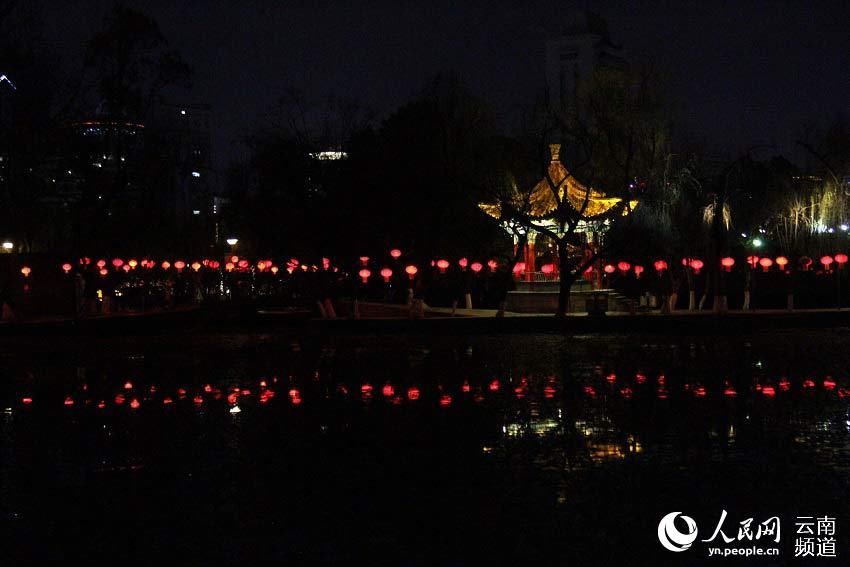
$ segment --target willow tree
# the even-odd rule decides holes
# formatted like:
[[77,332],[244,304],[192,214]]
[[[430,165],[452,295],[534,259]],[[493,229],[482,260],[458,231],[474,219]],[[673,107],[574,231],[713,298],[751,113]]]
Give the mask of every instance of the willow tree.
[[557,316],[563,316],[569,311],[569,298],[572,285],[604,250],[603,233],[626,217],[639,202],[640,195],[656,178],[666,152],[667,130],[657,89],[657,76],[649,70],[598,71],[576,95],[568,107],[547,111],[535,134],[536,160],[542,167],[540,182],[535,184],[503,183],[497,187],[489,201],[481,205],[482,209],[506,227],[517,227],[531,238],[539,236],[553,241],[557,250],[560,280]]

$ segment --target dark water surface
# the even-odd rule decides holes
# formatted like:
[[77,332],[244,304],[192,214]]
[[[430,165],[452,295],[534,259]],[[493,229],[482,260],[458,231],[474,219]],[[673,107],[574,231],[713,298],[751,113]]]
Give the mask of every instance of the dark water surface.
[[679,510],[695,518],[707,538],[725,508],[730,535],[746,517],[780,516],[784,530],[779,559],[750,560],[747,564],[819,564],[817,559],[793,560],[795,516],[836,516],[839,558],[825,564],[848,564],[850,527],[850,335],[826,331],[796,331],[724,338],[515,335],[458,338],[340,337],[313,339],[259,335],[149,337],[144,339],[102,339],[83,347],[52,342],[0,345],[0,534],[0,565],[86,560],[89,564],[176,562],[192,565],[225,563],[455,565],[486,564],[556,565],[729,564],[731,559],[706,558],[706,543],[682,553],[663,551],[655,533],[661,516]]

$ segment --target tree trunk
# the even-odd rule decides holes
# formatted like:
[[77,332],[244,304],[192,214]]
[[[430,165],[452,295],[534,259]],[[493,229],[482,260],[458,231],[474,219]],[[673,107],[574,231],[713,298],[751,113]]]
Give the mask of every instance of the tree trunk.
[[560,283],[559,287],[558,306],[556,317],[565,317],[569,311],[569,302],[572,284],[575,280],[569,260],[569,255],[566,244],[559,244],[558,248],[559,258]]

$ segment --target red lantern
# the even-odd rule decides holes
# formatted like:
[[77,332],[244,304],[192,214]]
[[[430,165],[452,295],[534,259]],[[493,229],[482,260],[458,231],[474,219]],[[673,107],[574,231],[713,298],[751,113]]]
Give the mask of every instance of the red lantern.
[[179,260],[174,263],[174,267],[176,268],[178,272],[182,272],[186,265],[182,260]]
[[26,266],[23,266],[20,271],[22,271],[21,272],[25,278],[29,276],[31,272],[32,271],[30,267]]
[[498,266],[498,264],[496,260],[492,259],[487,262],[488,267],[490,271],[495,271]]
[[196,261],[191,264],[191,268],[196,272],[198,272],[202,266],[199,262]]
[[244,259],[242,259],[237,264],[240,269],[247,269],[249,265],[249,264],[248,260]]
[[259,261],[257,264],[257,269],[262,272],[266,267],[266,263],[263,261]]
[[71,271],[72,267],[72,265],[68,263],[63,263],[62,266],[63,271],[67,274]]
[[441,273],[445,273],[449,266],[450,265],[448,261],[444,259],[439,259],[436,263],[436,265],[440,271]]
[[654,267],[657,272],[662,272],[668,268],[666,261],[662,260],[658,260],[654,262]]
[[778,266],[779,266],[780,270],[785,271],[785,268],[788,263],[788,259],[787,258],[783,256],[778,256],[775,261]]
[[470,267],[471,269],[474,273],[478,273],[483,269],[483,265],[479,262],[473,262]]
[[402,254],[401,250],[399,249],[394,249],[390,250],[390,256],[394,259],[398,259]]
[[358,274],[364,284],[366,284],[368,280],[371,275],[371,271],[367,269],[364,268],[359,271]]
[[829,271],[830,267],[834,260],[831,256],[826,255],[820,258],[821,265],[822,264],[823,265],[825,270]]
[[211,260],[209,263],[209,267],[212,269],[218,269],[220,266],[220,262],[219,262],[215,260]]
[[233,262],[228,262],[225,264],[225,268],[227,272],[230,272],[234,270],[235,266]]
[[843,264],[847,263],[848,259],[848,255],[841,253],[834,255],[834,259],[837,264],[838,264],[840,270],[841,269],[843,268]]
[[698,259],[692,259],[689,263],[690,267],[693,269],[695,274],[699,274],[701,269],[704,267],[704,263],[702,260]]
[[106,261],[102,259],[100,259],[96,264],[99,269],[101,269],[105,267],[106,263]]
[[513,270],[513,274],[518,277],[519,275],[525,271],[526,264],[523,262],[518,262],[514,265]]
[[758,256],[752,255],[753,256],[748,256],[746,259],[747,263],[753,268],[755,268],[758,264],[760,258]]
[[128,263],[128,265],[132,268],[130,269],[134,269],[137,267],[138,263],[135,259],[130,259]]
[[731,272],[731,270],[735,263],[735,259],[731,257],[725,257],[721,259],[721,264],[725,271],[727,272]]
[[364,266],[368,263],[369,259],[369,257],[367,256],[360,256],[359,259],[362,265]]
[[388,283],[393,273],[391,269],[385,267],[380,271],[380,275],[384,278],[385,283]]
[[804,256],[799,259],[799,263],[801,267],[802,267],[804,271],[808,271],[813,263],[813,261],[810,257]]
[[278,273],[279,269],[278,267],[273,265],[270,269],[272,273],[276,275]]
[[123,264],[123,260],[119,258],[116,258],[112,260],[112,264],[116,269],[120,268]]
[[466,269],[468,265],[468,259],[464,257],[458,260],[458,264],[462,269]]
[[414,265],[409,265],[405,267],[405,271],[409,277],[410,280],[412,281],[418,271],[418,268]]
[[164,270],[168,270],[171,266],[171,264],[167,261],[163,261],[161,265],[162,269]]
[[623,273],[628,272],[631,268],[631,264],[625,261],[622,261],[617,264],[617,268]]
[[766,257],[759,260],[759,264],[762,268],[764,272],[768,272],[770,268],[773,264],[773,260],[769,258]]
[[554,271],[554,265],[552,264],[544,264],[541,268],[541,272],[547,276],[551,275]]
[[610,274],[614,272],[616,268],[612,265],[610,264],[608,264],[604,266],[604,272],[608,274]]
[[102,268],[99,270],[99,274],[102,276],[106,276],[108,273],[108,271],[104,268]]
[[124,264],[121,269],[127,273],[131,270],[131,268],[128,264]]
[[634,271],[636,276],[639,280],[641,276],[644,271],[644,267],[640,265],[636,265],[634,267]]

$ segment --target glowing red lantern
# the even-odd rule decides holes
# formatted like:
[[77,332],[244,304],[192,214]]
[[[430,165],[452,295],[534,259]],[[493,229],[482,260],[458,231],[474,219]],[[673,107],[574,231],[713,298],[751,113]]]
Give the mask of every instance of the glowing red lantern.
[[544,264],[541,268],[541,272],[547,276],[551,275],[554,271],[554,265],[552,264]]
[[470,267],[471,269],[474,273],[478,273],[483,269],[483,265],[479,262],[473,262]]
[[614,272],[616,268],[612,265],[609,264],[605,265],[603,269],[605,273],[610,274]]
[[270,269],[271,272],[276,275],[278,273],[279,269],[278,267],[273,265]]
[[243,259],[238,262],[238,266],[240,269],[244,269],[248,268],[249,264],[248,260],[244,259]]
[[63,271],[67,274],[71,271],[72,267],[72,265],[68,263],[63,263],[62,266]]
[[698,259],[692,259],[689,264],[692,269],[693,269],[695,274],[699,274],[701,269],[704,267],[704,263],[702,260]]
[[182,260],[179,260],[174,263],[175,270],[176,268],[178,272],[182,272],[186,265]]
[[388,283],[393,273],[391,269],[384,267],[380,272],[380,274],[383,278],[385,283]]
[[266,267],[266,263],[263,261],[259,261],[257,264],[257,269],[262,272]]
[[124,264],[121,268],[125,273],[130,273],[128,272],[132,269],[131,268],[128,264]]
[[402,254],[401,250],[399,249],[394,249],[390,250],[390,256],[394,259],[398,259]]
[[361,264],[365,266],[368,262],[369,261],[369,257],[367,256],[360,256],[359,259],[361,263]]
[[492,259],[487,262],[488,267],[490,271],[495,271],[498,266],[498,264],[496,260]]
[[409,277],[410,280],[412,281],[418,271],[417,267],[413,265],[409,265],[405,267],[405,271]]
[[662,272],[668,268],[667,262],[663,260],[658,260],[653,263],[654,267],[657,272]]
[[525,271],[526,264],[523,262],[518,262],[514,265],[513,269],[513,273],[516,277],[517,276]]
[[209,263],[209,267],[212,269],[218,269],[220,266],[220,262],[219,262],[215,260],[211,260]]
[[20,270],[24,277],[28,277],[29,276],[31,272],[31,268],[27,266],[23,266]]
[[99,270],[99,274],[102,276],[106,276],[108,273],[108,271],[104,268],[102,268]]
[[235,255],[234,255],[230,257],[230,261],[235,264],[237,264],[239,261],[239,257]]
[[122,259],[118,258],[116,258],[112,260],[112,265],[117,269],[121,267],[124,263]]
[[171,264],[167,261],[163,261],[161,264],[161,268],[164,270],[168,270],[171,266]]
[[843,265],[848,262],[848,256],[845,254],[841,253],[834,255],[834,259],[837,264],[838,264],[839,268],[839,269],[843,269]]
[[367,283],[368,280],[371,275],[371,271],[369,270],[364,268],[359,271],[358,274],[364,284]]
[[631,269],[631,265],[630,263],[625,261],[622,261],[617,264],[617,268],[623,273],[627,272]]
[[783,256],[780,256],[776,258],[775,262],[779,267],[780,270],[785,271],[785,269],[788,263],[789,263],[787,258]]
[[467,268],[468,264],[468,259],[464,257],[458,260],[458,264],[461,268],[465,270]]
[[634,265],[634,271],[637,279],[638,278],[639,279],[644,271],[644,267],[640,265]]
[[436,265],[440,271],[441,273],[445,273],[448,268],[450,264],[447,260],[443,259],[439,259],[436,263]]
[[135,259],[130,259],[128,263],[128,265],[132,268],[130,269],[134,269],[137,267],[138,263]]
[[735,263],[735,259],[731,257],[725,257],[721,259],[721,265],[724,269],[727,272],[731,272],[731,270]]
[[766,257],[759,260],[759,264],[762,268],[764,272],[768,272],[770,268],[773,264],[773,260],[769,258]]
[[225,268],[227,272],[229,272],[233,271],[235,267],[234,263],[230,262],[228,262],[225,264]]
[[753,256],[748,256],[746,259],[747,263],[753,268],[755,268],[758,264],[760,258],[758,256],[752,255]]
[[105,267],[106,263],[106,261],[102,259],[101,259],[96,263],[97,267],[101,269]]
[[830,267],[834,260],[831,256],[826,255],[820,258],[821,265],[822,264],[823,265],[825,270],[830,270]]
[[198,262],[196,261],[191,264],[191,268],[196,272],[197,272],[201,269],[202,265]]

